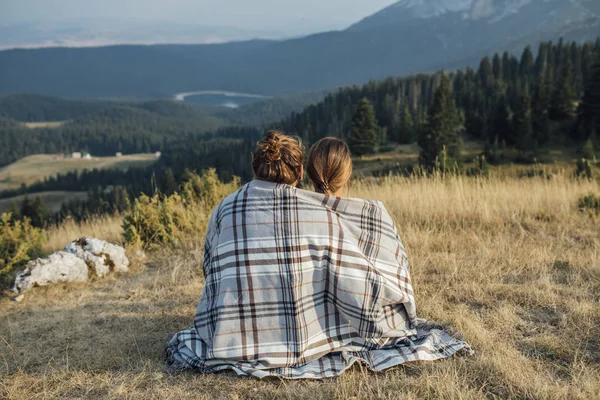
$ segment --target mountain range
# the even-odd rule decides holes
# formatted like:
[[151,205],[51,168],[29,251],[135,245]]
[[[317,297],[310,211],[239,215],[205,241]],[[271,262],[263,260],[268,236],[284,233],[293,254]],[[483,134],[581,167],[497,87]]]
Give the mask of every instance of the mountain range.
[[58,22],[26,22],[0,25],[0,50],[16,48],[77,47],[94,47],[123,44],[166,44],[170,43],[191,44],[223,43],[231,41],[238,41],[250,38],[259,38],[282,39],[300,35],[299,31],[257,30],[242,29],[234,26],[206,26],[189,23],[178,23],[155,21],[140,21],[125,19],[92,18],[77,20],[62,20]]
[[527,44],[535,45],[542,40],[591,40],[600,35],[600,1],[594,0],[402,0],[342,31],[327,32],[289,40],[258,40],[220,44],[187,45],[117,46],[82,48],[17,49],[0,52],[0,94],[31,92],[72,98],[119,99],[170,97],[179,92],[206,90],[225,90],[274,95],[322,89],[358,83],[389,76],[456,68],[475,63],[484,55],[499,51],[519,52]]

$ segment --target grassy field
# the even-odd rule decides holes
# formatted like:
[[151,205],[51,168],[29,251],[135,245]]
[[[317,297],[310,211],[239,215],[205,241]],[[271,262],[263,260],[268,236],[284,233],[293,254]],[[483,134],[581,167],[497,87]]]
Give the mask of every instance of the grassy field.
[[[82,200],[87,198],[88,192],[78,192],[56,191],[49,191],[47,192],[39,192],[28,196],[32,199],[38,196],[42,199],[48,210],[53,213],[60,211],[61,207],[66,200]],[[6,199],[0,199],[0,214],[9,210],[14,201],[18,206],[26,196],[22,195]]]
[[[399,145],[392,150],[386,152],[354,158],[354,171],[356,175],[368,176],[373,175],[386,175],[390,171],[402,171],[418,164],[419,154],[419,148],[417,144]],[[580,156],[575,148],[565,148],[556,149],[541,149],[538,156],[538,163],[529,165],[523,164],[511,164],[506,161],[500,165],[488,167],[497,175],[518,176],[534,169],[554,172],[564,169],[573,169],[577,160]],[[483,143],[468,141],[463,144],[462,156],[465,167],[474,166],[474,160],[484,152]],[[509,159],[514,159],[519,155],[517,151],[507,150],[506,155]]]
[[47,121],[45,122],[25,122],[22,124],[26,127],[30,129],[45,128],[57,128],[62,126],[68,121]]
[[120,157],[96,157],[90,160],[68,158],[58,159],[53,155],[34,155],[26,157],[0,169],[0,191],[14,189],[19,187],[23,184],[29,185],[41,180],[45,177],[55,176],[56,174],[87,169],[106,169],[111,168],[126,169],[130,167],[142,167],[150,165],[157,160],[154,154],[133,154]]
[[[148,263],[137,262],[132,273],[82,285],[33,289],[20,304],[0,298],[0,399],[94,399],[115,398],[138,399],[399,399],[478,399],[482,398],[557,399],[595,399],[600,391],[600,217],[577,210],[577,198],[590,192],[600,192],[599,182],[575,181],[566,173],[547,178],[518,179],[512,178],[480,179],[471,178],[429,179],[387,178],[375,183],[355,183],[350,195],[383,200],[396,220],[409,254],[419,316],[450,325],[461,331],[477,353],[472,357],[457,357],[440,362],[410,364],[376,374],[356,366],[339,378],[322,381],[290,381],[237,378],[234,374],[204,375],[189,373],[171,376],[164,374],[163,347],[168,334],[191,325],[202,288],[202,238],[184,252],[162,251],[151,255]],[[117,240],[121,222],[116,218],[54,228],[55,249],[86,231]]]

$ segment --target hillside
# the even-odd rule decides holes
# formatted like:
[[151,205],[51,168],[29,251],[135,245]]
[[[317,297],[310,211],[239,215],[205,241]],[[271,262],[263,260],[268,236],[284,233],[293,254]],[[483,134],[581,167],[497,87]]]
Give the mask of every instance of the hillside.
[[[87,199],[89,193],[85,192],[61,191],[52,191],[50,192],[40,192],[28,196],[30,199],[38,197],[42,200],[45,206],[50,213],[56,213],[60,211],[62,206],[68,201],[83,200]],[[18,208],[26,197],[24,194],[10,198],[0,199],[0,213],[9,212],[14,203]]]
[[[77,98],[122,97],[169,97],[176,93],[194,90],[227,90],[272,95],[329,88],[383,78],[387,76],[430,71],[454,66],[463,60],[473,61],[485,54],[506,49],[520,51],[526,43],[536,46],[540,40],[556,40],[562,36],[570,40],[593,39],[600,31],[600,13],[598,2],[591,0],[535,0],[527,1],[505,0],[404,0],[342,31],[328,32],[285,41],[256,41],[210,45],[117,46],[95,48],[54,48],[30,50],[12,50],[0,52],[0,93],[38,92],[44,94]],[[433,13],[423,12],[432,9]]]
[[26,157],[4,167],[0,168],[0,192],[7,190],[12,190],[21,187],[21,185],[30,185],[36,182],[42,181],[46,178],[74,171],[90,170],[95,169],[119,169],[123,170],[133,167],[143,167],[148,166],[156,162],[158,158],[153,154],[132,154],[119,157],[96,157],[90,160],[67,158],[58,159],[53,155],[45,155],[34,155]]
[[61,121],[73,119],[99,110],[106,106],[107,102],[93,101],[82,101],[70,100],[53,97],[34,94],[12,94],[14,95],[0,96],[0,117],[8,118],[23,122],[36,122]]
[[[0,166],[10,163],[28,155],[42,153],[50,154],[83,150],[99,156],[109,156],[118,151],[128,154],[150,152],[164,149],[168,143],[192,136],[212,136],[212,132],[233,125],[256,126],[283,119],[294,112],[299,112],[308,105],[321,100],[326,94],[323,90],[258,101],[233,109],[223,107],[201,106],[170,100],[158,100],[127,102],[96,102],[73,100],[37,95],[11,95],[0,97],[0,142],[8,144],[0,148]],[[224,132],[225,137],[231,133]]]
[[[168,336],[191,325],[204,284],[202,273],[203,237],[191,238],[192,245],[182,251],[162,247],[144,264],[137,257],[130,273],[82,284],[32,289],[19,304],[0,297],[0,340],[0,397],[12,400],[28,398],[94,399],[117,398],[144,399],[399,399],[594,399],[600,390],[599,352],[600,312],[597,299],[600,288],[599,238],[596,219],[576,209],[578,197],[600,188],[597,183],[584,180],[574,181],[561,174],[551,179],[477,179],[453,178],[445,180],[392,178],[377,185],[354,183],[350,195],[383,201],[397,223],[409,258],[419,317],[447,324],[462,332],[477,353],[472,357],[456,357],[443,361],[414,363],[373,374],[357,364],[337,379],[294,381],[244,379],[227,372],[208,376],[196,373],[165,374],[164,347]],[[118,242],[121,218],[88,222],[80,227],[70,223],[51,230],[52,250],[62,249],[67,242],[88,234]]]

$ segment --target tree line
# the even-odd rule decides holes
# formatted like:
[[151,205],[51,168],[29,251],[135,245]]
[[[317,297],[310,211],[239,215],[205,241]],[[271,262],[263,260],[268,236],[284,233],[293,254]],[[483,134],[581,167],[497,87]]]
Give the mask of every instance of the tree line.
[[[478,69],[467,68],[450,73],[422,74],[341,89],[326,96],[324,100],[278,122],[255,126],[222,127],[210,133],[200,134],[190,125],[159,125],[166,130],[151,130],[157,123],[140,115],[132,120],[152,133],[153,143],[161,142],[162,156],[158,163],[149,168],[124,171],[91,171],[58,176],[29,188],[22,188],[11,195],[47,190],[88,190],[90,199],[65,205],[61,215],[85,216],[91,213],[126,208],[130,201],[141,194],[172,193],[191,171],[214,167],[225,182],[237,175],[246,181],[251,179],[251,156],[256,141],[266,129],[278,128],[301,137],[307,146],[322,137],[331,135],[346,138],[356,156],[382,150],[390,143],[418,143],[421,149],[420,162],[426,169],[443,168],[459,163],[462,140],[468,138],[486,143],[486,158],[491,161],[500,161],[504,148],[516,148],[524,161],[531,158],[544,146],[583,145],[598,142],[600,95],[599,39],[592,43],[541,43],[536,56],[528,46],[518,58],[505,53],[483,58]],[[134,130],[126,135],[136,149],[148,142]],[[115,135],[103,135],[107,148],[115,145]],[[131,122],[124,121],[123,130],[131,129]],[[0,124],[11,125],[11,121],[0,119]]]
[[[353,117],[362,99],[367,99],[373,108],[377,124],[377,145],[388,142],[413,143],[417,141],[429,118],[428,109],[434,101],[435,93],[444,79],[448,79],[449,92],[457,110],[457,120],[464,129],[464,136],[472,139],[530,150],[546,145],[563,145],[584,142],[590,135],[592,129],[587,119],[578,119],[577,109],[585,88],[591,81],[593,65],[600,55],[600,38],[592,43],[545,42],[540,44],[535,57],[531,47],[526,47],[519,59],[507,52],[483,58],[477,69],[467,68],[448,73],[422,74],[399,79],[390,78],[381,82],[371,82],[361,87],[342,88],[326,97],[323,102],[307,107],[303,112],[294,114],[279,124],[285,131],[299,135],[307,142],[313,142],[324,136],[331,135],[348,139],[352,129]],[[527,123],[518,122],[528,117],[531,111],[532,126],[530,131]]]

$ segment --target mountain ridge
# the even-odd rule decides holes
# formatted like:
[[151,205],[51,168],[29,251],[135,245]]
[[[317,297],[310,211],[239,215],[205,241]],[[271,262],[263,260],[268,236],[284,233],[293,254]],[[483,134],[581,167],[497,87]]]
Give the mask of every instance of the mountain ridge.
[[[555,40],[562,36],[573,41],[594,40],[600,33],[600,2],[585,0],[562,1],[558,0],[503,0],[504,7],[491,14],[484,8],[501,2],[489,0],[452,0],[456,6],[449,8],[450,0],[403,0],[342,31],[327,32],[281,41],[267,41],[261,40],[213,45],[116,46],[95,48],[57,48],[34,50],[13,50],[0,52],[0,94],[32,92],[69,98],[165,98],[176,93],[197,90],[216,90],[245,92],[274,96],[345,86],[387,77],[450,68],[463,60],[477,61],[481,56],[508,49],[517,52],[527,45],[536,46],[540,41]],[[416,12],[408,16],[402,14],[407,5],[419,6],[433,1],[445,7],[438,15],[424,17]],[[471,13],[475,10],[486,18],[464,18],[467,5]],[[517,12],[510,12],[518,5]]]

